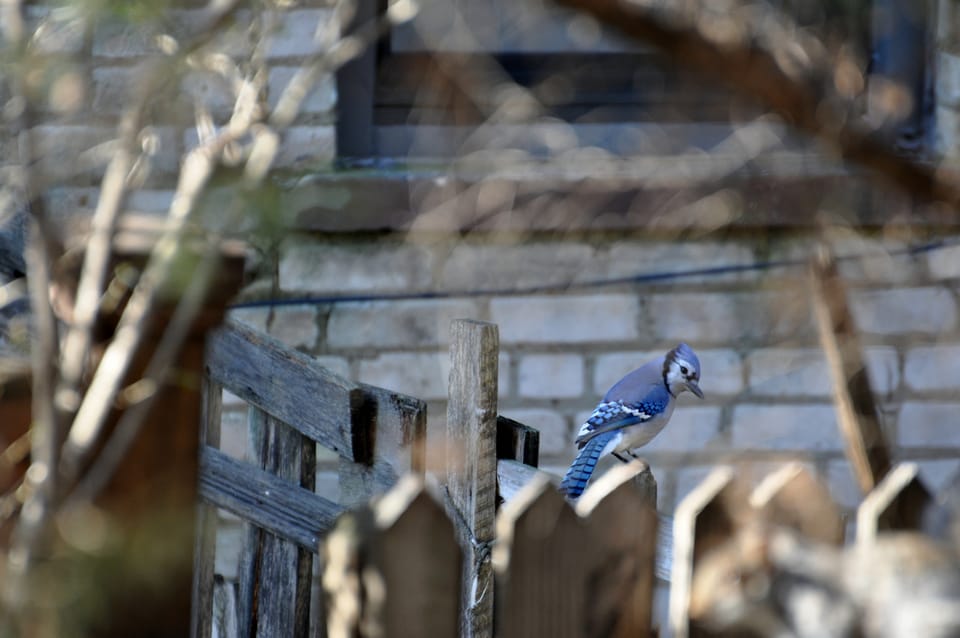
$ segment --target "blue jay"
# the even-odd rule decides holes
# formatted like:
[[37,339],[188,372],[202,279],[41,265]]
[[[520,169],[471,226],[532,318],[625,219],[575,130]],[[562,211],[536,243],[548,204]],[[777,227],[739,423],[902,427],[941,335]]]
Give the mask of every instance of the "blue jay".
[[695,353],[687,344],[681,343],[666,354],[627,374],[610,389],[578,432],[576,442],[579,452],[560,484],[560,491],[571,499],[579,498],[591,476],[600,457],[611,453],[623,462],[630,461],[622,453],[634,456],[631,450],[647,444],[665,427],[672,414],[677,396],[686,389],[702,399],[703,394],[699,387],[700,363]]

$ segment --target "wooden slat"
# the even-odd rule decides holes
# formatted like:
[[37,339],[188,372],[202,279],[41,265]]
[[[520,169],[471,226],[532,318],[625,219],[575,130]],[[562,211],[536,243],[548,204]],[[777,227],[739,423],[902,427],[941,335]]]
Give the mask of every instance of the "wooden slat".
[[905,463],[899,465],[885,477],[883,481],[864,499],[857,511],[857,543],[873,541],[879,532],[894,530],[920,530],[927,508],[934,506],[933,497],[919,477],[919,466],[914,463]]
[[537,476],[543,474],[536,468],[514,460],[502,459],[497,461],[497,470],[498,492],[500,499],[505,502],[509,502],[528,484]]
[[200,495],[212,504],[232,512],[262,528],[315,552],[319,537],[331,527],[335,519],[344,510],[341,506],[311,492],[291,484],[241,461],[236,460],[217,450],[207,447],[201,453],[201,472]]
[[814,306],[820,340],[828,362],[833,383],[833,391],[841,432],[846,444],[846,452],[861,491],[865,494],[874,488],[891,468],[891,452],[881,427],[855,323],[848,303],[845,289],[839,275],[835,261],[824,245],[811,262],[810,275],[814,295]]
[[[237,575],[238,581],[237,613],[238,619],[238,638],[254,638],[256,630],[256,618],[257,588],[259,580],[262,541],[264,532],[259,525],[244,519],[241,530],[241,549]],[[265,455],[267,430],[266,425],[266,412],[254,406],[248,406],[245,459],[249,468],[262,472],[261,468]],[[263,472],[264,477],[273,478],[270,474]]]
[[[215,554],[217,523],[217,508],[201,501],[198,506],[194,556],[191,628],[191,638],[208,638],[212,635]],[[205,376],[202,388],[202,405],[203,415],[200,427],[200,436],[201,446],[219,447],[221,430],[222,394],[222,387]]]
[[596,480],[577,502],[576,512],[585,519],[593,538],[588,546],[594,555],[588,589],[586,636],[638,637],[651,635],[654,576],[654,562],[657,540],[656,485],[647,463],[637,460],[627,464],[615,466]]
[[501,638],[572,638],[586,635],[589,577],[594,560],[592,553],[587,551],[592,535],[553,485],[543,477],[539,477],[511,501],[503,506],[497,520],[497,538],[493,558],[497,576],[497,636]]
[[[256,608],[257,636],[284,636],[305,637],[309,629],[309,607],[313,549],[300,548],[294,543],[269,532],[263,532],[261,539]],[[268,416],[266,420],[267,437],[263,469],[294,486],[303,486],[315,471],[315,467],[304,454],[304,447],[315,448],[315,444],[299,432]]]
[[320,366],[309,356],[292,349],[266,335],[232,320],[212,335],[207,350],[207,365],[211,378],[236,395],[289,425],[324,446],[353,461],[369,462],[371,450],[355,446],[355,441],[369,441],[365,433],[353,433],[351,426],[359,421],[352,416],[352,409],[358,402],[353,393],[359,392],[359,386],[332,373]]
[[843,544],[845,525],[843,517],[828,488],[800,463],[789,463],[763,480],[753,491],[750,497],[750,503],[762,516],[764,521],[796,530],[809,540],[836,545]]
[[370,438],[368,444],[373,450],[372,459],[365,463],[360,463],[341,457],[338,471],[340,498],[340,503],[346,506],[358,505],[389,489],[407,472],[422,474],[424,470],[424,446],[427,410],[426,403],[416,398],[369,385],[359,384],[358,390],[354,392],[352,417],[354,421],[352,428],[355,433],[365,433]]
[[466,549],[464,565],[464,583],[473,583],[472,592],[464,587],[463,612],[460,635],[466,638],[484,638],[492,635],[494,588],[493,572],[489,560],[489,545],[494,541],[494,523],[496,508],[496,434],[499,338],[497,326],[489,323],[467,320],[454,320],[451,327],[451,366],[446,428],[448,447],[447,490],[461,542]]
[[497,459],[510,459],[518,461],[534,468],[538,466],[540,438],[539,431],[514,420],[498,415],[497,419],[496,450]]

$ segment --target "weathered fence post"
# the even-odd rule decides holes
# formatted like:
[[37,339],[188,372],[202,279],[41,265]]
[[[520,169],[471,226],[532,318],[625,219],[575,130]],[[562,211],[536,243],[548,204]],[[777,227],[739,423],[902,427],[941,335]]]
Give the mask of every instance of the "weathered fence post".
[[490,323],[462,319],[452,322],[450,351],[451,363],[446,431],[447,439],[447,491],[451,513],[464,553],[462,608],[460,635],[464,638],[483,638],[492,636],[494,588],[493,572],[490,560],[490,547],[494,539],[497,487],[497,467],[496,448],[499,338],[497,326]]

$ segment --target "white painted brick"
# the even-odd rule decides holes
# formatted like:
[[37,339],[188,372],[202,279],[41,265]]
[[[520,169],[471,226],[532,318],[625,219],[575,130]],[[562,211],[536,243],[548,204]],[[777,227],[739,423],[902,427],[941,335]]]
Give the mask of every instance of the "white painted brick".
[[538,243],[505,244],[487,243],[482,244],[464,243],[455,246],[443,264],[440,276],[441,287],[448,289],[511,289],[534,285],[565,284],[576,281],[593,260],[594,250],[589,245],[570,242],[542,242]]
[[[724,242],[676,241],[659,242],[645,241],[630,241],[611,244],[609,251],[609,259],[604,276],[609,277],[620,277],[651,273],[659,273],[753,263],[754,259],[753,253],[748,244],[732,241]],[[756,272],[743,271],[716,275],[686,276],[676,282],[682,284],[740,281],[757,277]]]
[[936,79],[936,92],[937,102],[943,106],[960,107],[960,56],[953,52],[948,52],[941,50],[936,55],[937,70],[935,75]]
[[345,358],[331,355],[314,356],[317,364],[340,376],[348,379],[352,378],[349,361]]
[[615,341],[637,338],[637,317],[639,309],[636,298],[628,295],[575,295],[559,297],[536,296],[526,297],[498,298],[490,301],[491,319],[500,326],[501,341],[507,343],[523,342],[538,343],[562,342],[569,343]]
[[540,455],[545,456],[561,455],[574,452],[573,435],[570,430],[570,425],[562,414],[552,410],[536,408],[513,408],[500,411],[502,415],[534,428],[540,432]]
[[960,278],[960,244],[955,244],[925,253],[926,260],[931,276],[937,279],[953,279]]
[[31,46],[40,52],[48,54],[77,54],[82,51],[84,44],[84,37],[87,26],[87,14],[77,7],[64,6],[53,9],[34,5],[26,8],[28,27],[32,32]]
[[232,113],[236,99],[227,81],[222,75],[204,69],[193,69],[184,76],[181,81],[181,96],[187,99],[187,104],[192,106],[196,103],[203,105],[218,121],[225,121]]
[[83,175],[99,177],[110,158],[115,147],[115,130],[109,127],[74,125],[41,125],[33,129],[33,139],[40,172],[48,179],[68,179]]
[[686,404],[676,406],[670,421],[655,439],[638,451],[641,457],[648,453],[653,454],[660,452],[685,452],[702,451],[711,446],[716,446],[719,441],[719,431],[721,412],[719,408],[698,406]]
[[935,109],[935,115],[936,125],[933,132],[934,148],[937,155],[953,160],[960,158],[960,111],[952,107],[947,107],[938,105]]
[[732,420],[732,447],[744,450],[792,450],[809,452],[842,450],[842,443],[837,426],[833,405],[764,405],[740,404],[735,407]]
[[311,349],[316,345],[319,332],[317,324],[317,308],[313,306],[288,306],[275,308],[273,318],[270,324],[268,333],[292,348],[304,348]]
[[282,143],[274,162],[274,167],[285,168],[304,167],[308,165],[313,168],[329,163],[335,155],[335,129],[333,125],[322,125],[320,126],[293,126],[288,128],[284,134]]
[[858,327],[865,333],[882,335],[919,333],[936,334],[952,330],[956,324],[957,316],[955,303],[948,290],[932,287],[919,288],[863,291],[854,291],[851,296],[852,311]]
[[[838,259],[838,269],[841,277],[850,282],[881,282],[909,284],[924,276],[924,261],[920,258],[907,255],[901,253],[908,245],[907,241],[888,238],[880,238],[864,235],[855,230],[841,230],[837,229],[831,239],[831,246]],[[804,258],[811,255],[816,248],[815,240],[811,240],[803,254]]]
[[242,527],[238,524],[221,524],[216,529],[216,543],[214,572],[229,580],[237,579],[238,568],[243,544],[243,536]]
[[247,436],[247,414],[246,403],[237,409],[223,410],[221,418],[221,436],[220,449],[226,454],[237,459],[244,459],[246,454]]
[[868,373],[872,388],[875,394],[886,395],[890,394],[898,388],[900,383],[900,369],[898,353],[895,348],[884,346],[872,346],[865,348],[864,353]]
[[450,366],[448,354],[444,353],[385,353],[371,360],[360,360],[359,365],[359,380],[363,382],[428,400],[446,398]]
[[[336,104],[337,95],[335,78],[331,73],[321,77],[310,92],[304,99],[301,105],[300,112],[306,114],[321,114],[331,112]],[[283,92],[295,74],[299,67],[289,66],[279,66],[270,68],[268,76],[268,104],[271,109],[275,108]]]
[[269,317],[269,308],[263,307],[256,307],[254,308],[241,308],[229,310],[227,314],[228,318],[241,322],[255,329],[265,333],[267,332],[267,321]]
[[825,356],[820,349],[764,349],[751,352],[746,359],[749,370],[749,388],[752,393],[761,396],[796,397],[828,397],[831,392],[831,381]]
[[960,462],[956,459],[931,459],[929,460],[914,460],[919,464],[920,478],[929,490],[935,495],[949,487],[953,479],[960,471]]
[[318,26],[328,24],[332,17],[332,11],[328,9],[298,9],[281,13],[277,26],[278,30],[268,36],[267,55],[268,59],[308,56],[317,53],[321,50],[321,44],[315,41],[314,35],[317,31]]
[[120,20],[100,20],[95,25],[93,37],[93,55],[98,57],[117,58],[130,58],[161,53],[155,39],[157,31],[152,23],[137,24]]
[[952,402],[907,402],[901,408],[897,428],[899,445],[904,447],[943,448],[960,448],[960,403]]
[[373,242],[343,243],[334,244],[298,239],[285,241],[281,248],[279,271],[280,287],[285,291],[340,294],[353,292],[419,290],[428,289],[433,257],[424,248],[411,244],[384,245]]
[[160,190],[140,189],[129,194],[127,201],[127,209],[140,212],[157,213],[164,213],[168,211],[173,199],[174,190]]
[[521,397],[540,398],[568,398],[582,396],[584,389],[584,368],[582,356],[574,354],[537,354],[527,355],[520,359],[518,366],[518,392]]
[[831,460],[827,465],[825,480],[835,501],[843,508],[853,509],[859,506],[862,501],[863,497],[849,462],[845,460]]
[[791,285],[783,284],[780,289],[756,292],[655,294],[644,297],[644,310],[649,319],[648,328],[651,336],[658,341],[685,341],[692,344],[733,344],[743,340],[767,342],[787,338],[809,338],[814,334],[810,304],[805,291],[801,296]]
[[938,344],[930,346],[919,346],[911,348],[905,356],[904,375],[907,386],[912,390],[919,391],[954,390],[960,386],[960,345]]
[[327,327],[327,346],[332,348],[393,347],[415,348],[419,346],[448,345],[451,322],[459,318],[478,318],[479,312],[476,302],[464,300],[424,300],[420,301],[403,301],[371,302],[336,305],[331,312]]

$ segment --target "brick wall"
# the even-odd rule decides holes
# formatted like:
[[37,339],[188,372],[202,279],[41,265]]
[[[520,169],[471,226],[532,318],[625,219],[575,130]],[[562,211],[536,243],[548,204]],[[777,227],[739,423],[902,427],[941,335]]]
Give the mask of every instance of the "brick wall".
[[[573,433],[597,400],[619,376],[684,339],[697,349],[703,364],[704,402],[685,394],[670,426],[642,453],[651,461],[661,488],[660,508],[668,510],[717,463],[740,462],[745,473],[762,474],[782,459],[801,459],[827,479],[839,501],[851,507],[859,500],[837,433],[824,360],[818,349],[806,287],[799,271],[781,270],[692,278],[658,285],[581,288],[567,293],[312,305],[235,311],[234,315],[319,358],[322,364],[345,376],[420,396],[430,402],[430,429],[443,426],[447,372],[447,331],[451,318],[472,317],[498,322],[501,331],[500,388],[502,413],[541,429],[543,467],[560,474],[573,456]],[[566,284],[646,272],[711,266],[804,255],[811,241],[803,232],[762,234],[739,230],[724,239],[672,239],[644,235],[640,228],[619,234],[474,235],[462,242],[451,235],[370,233],[335,235],[290,234],[261,264],[262,286],[290,295],[368,294],[435,289],[507,288]],[[903,240],[854,237],[838,244],[841,252],[870,253],[869,261],[844,264],[887,429],[901,459],[921,460],[924,477],[936,488],[956,469],[960,440],[958,296],[960,249],[941,250],[913,258],[888,256]],[[65,65],[52,80],[37,137],[41,166],[53,180],[47,191],[50,209],[57,215],[93,210],[106,154],[101,146],[115,135],[116,118],[142,63],[156,48],[155,33],[108,21],[91,24],[66,12],[31,6],[32,20],[48,24],[41,46],[52,55],[78,55],[83,64]],[[180,155],[195,143],[193,100],[197,99],[222,123],[233,100],[225,83],[211,73],[196,71],[157,100],[152,134],[157,150],[150,179],[130,199],[130,209],[162,213],[170,203]],[[326,76],[286,134],[278,162],[281,168],[324,166],[334,155],[335,82]],[[276,30],[265,54],[269,103],[315,45],[311,35],[330,18],[329,2],[308,2],[276,15]],[[940,0],[937,63],[937,146],[948,158],[957,155],[958,109],[956,0]],[[241,455],[244,443],[242,405],[226,401],[224,447]],[[244,17],[224,40],[227,51],[248,60],[251,44]],[[0,128],[0,175],[14,178],[15,142]],[[232,574],[230,540],[237,530],[226,526],[217,571]],[[317,489],[335,495],[336,483],[328,472]],[[175,13],[173,23],[191,24],[190,9]]]
[[[661,508],[668,510],[717,463],[743,462],[744,472],[760,476],[784,459],[800,459],[828,480],[840,501],[850,507],[857,503],[856,488],[844,457],[831,400],[827,367],[817,341],[803,269],[778,269],[689,278],[655,285],[594,287],[544,294],[396,301],[373,301],[242,310],[239,315],[294,346],[320,356],[324,364],[352,378],[416,395],[429,401],[429,427],[443,428],[449,320],[466,316],[496,322],[500,328],[500,413],[541,429],[542,466],[560,474],[572,458],[574,432],[598,399],[620,376],[684,339],[701,355],[704,402],[685,393],[669,427],[642,453],[652,464],[661,488]],[[498,289],[592,281],[640,273],[747,263],[806,254],[813,245],[808,234],[797,232],[775,236],[746,234],[723,241],[594,236],[526,237],[521,241],[494,235],[463,241],[384,234],[344,237],[289,237],[280,248],[277,267],[279,292],[292,296],[393,293],[408,291]],[[960,249],[951,248],[913,256],[890,254],[907,246],[906,240],[863,237],[836,243],[841,254],[866,254],[868,259],[842,263],[865,344],[873,386],[881,401],[884,425],[897,448],[897,458],[921,460],[925,478],[938,487],[956,467],[960,448],[960,428],[950,422],[960,408],[955,388],[960,386],[960,330],[956,284],[960,275]]]

